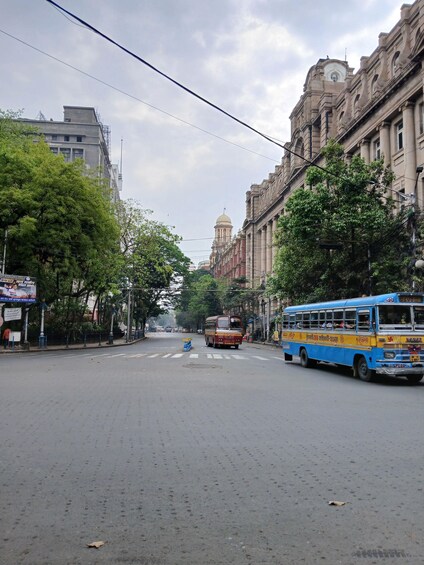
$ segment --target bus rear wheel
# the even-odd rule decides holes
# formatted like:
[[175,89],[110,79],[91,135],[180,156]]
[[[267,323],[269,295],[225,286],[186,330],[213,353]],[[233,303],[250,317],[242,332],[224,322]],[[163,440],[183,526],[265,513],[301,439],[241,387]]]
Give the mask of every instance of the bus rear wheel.
[[300,362],[302,367],[307,368],[315,367],[316,365],[316,361],[312,359],[310,359],[307,352],[305,348],[302,348],[300,352]]
[[365,382],[369,382],[373,379],[374,373],[368,366],[366,359],[362,356],[360,356],[357,361],[356,364],[356,372],[360,380],[364,381]]

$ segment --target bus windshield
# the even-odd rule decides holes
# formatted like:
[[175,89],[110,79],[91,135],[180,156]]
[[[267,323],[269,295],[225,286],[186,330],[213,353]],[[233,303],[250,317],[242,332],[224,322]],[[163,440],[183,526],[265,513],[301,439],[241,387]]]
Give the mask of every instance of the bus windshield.
[[412,312],[412,307],[400,304],[392,304],[388,305],[382,305],[378,306],[379,322],[379,329],[399,329],[403,330],[408,329],[412,329],[412,320],[411,316]]
[[240,318],[236,317],[220,317],[217,321],[217,327],[220,329],[241,329],[241,326],[242,327]]

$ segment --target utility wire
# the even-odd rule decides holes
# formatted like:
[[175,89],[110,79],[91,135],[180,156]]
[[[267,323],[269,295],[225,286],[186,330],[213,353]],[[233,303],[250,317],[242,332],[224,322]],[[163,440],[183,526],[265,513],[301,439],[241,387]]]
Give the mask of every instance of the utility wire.
[[172,118],[173,119],[218,139],[224,142],[276,163],[280,162],[275,159],[267,156],[228,140],[178,117],[147,102],[135,96],[80,69],[44,51],[7,32],[1,29],[0,32],[7,36],[36,51],[84,75],[122,94]]
[[84,20],[61,6],[52,0],[45,0],[50,4],[59,10],[73,18],[90,30],[143,64],[161,76],[186,92],[243,126],[257,134],[268,141],[287,151],[310,165],[315,167],[329,174],[338,178],[336,174],[313,162],[276,141],[274,139],[253,127],[202,96],[165,73],[147,61],[108,36]]

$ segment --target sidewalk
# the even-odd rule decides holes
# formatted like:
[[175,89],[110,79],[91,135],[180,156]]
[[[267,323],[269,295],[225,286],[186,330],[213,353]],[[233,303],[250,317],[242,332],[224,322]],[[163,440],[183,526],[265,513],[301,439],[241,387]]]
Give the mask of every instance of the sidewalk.
[[9,354],[43,352],[65,350],[69,351],[73,350],[90,349],[98,349],[111,348],[121,346],[128,346],[143,340],[146,338],[144,337],[135,339],[127,342],[125,337],[114,339],[113,344],[102,341],[101,344],[97,343],[81,343],[79,344],[66,346],[65,344],[61,345],[48,345],[44,348],[40,348],[36,346],[31,346],[27,348],[22,345],[18,345],[5,349],[1,346],[0,350],[0,354]]

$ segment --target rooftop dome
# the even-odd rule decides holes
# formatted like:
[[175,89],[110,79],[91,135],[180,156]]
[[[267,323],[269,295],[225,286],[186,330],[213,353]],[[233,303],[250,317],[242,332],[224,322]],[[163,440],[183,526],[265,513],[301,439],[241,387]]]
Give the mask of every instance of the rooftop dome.
[[230,220],[229,216],[224,213],[217,218],[216,222],[217,226],[219,224],[227,224],[232,225],[231,218]]

